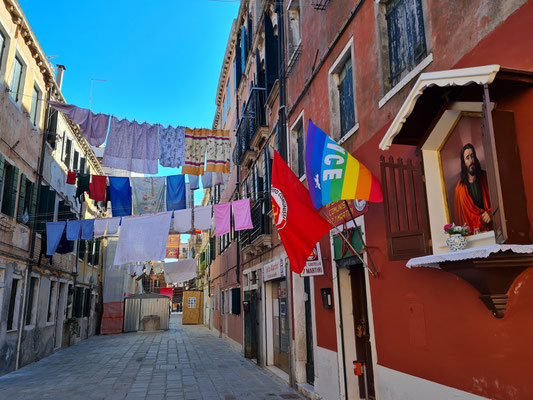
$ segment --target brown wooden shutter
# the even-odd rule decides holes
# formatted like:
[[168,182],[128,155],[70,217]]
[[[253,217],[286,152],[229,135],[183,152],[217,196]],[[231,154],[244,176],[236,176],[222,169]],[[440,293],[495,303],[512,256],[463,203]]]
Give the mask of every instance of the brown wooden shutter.
[[492,115],[497,158],[501,188],[502,200],[500,204],[500,210],[503,205],[503,210],[502,217],[504,217],[503,230],[505,233],[507,243],[518,244],[530,244],[530,222],[528,218],[526,198],[519,151],[516,137],[514,119],[514,113],[510,111],[493,110]]
[[391,156],[387,161],[381,155],[381,179],[383,191],[386,222],[386,230],[389,256],[389,260],[402,260],[425,255],[431,253],[430,235],[427,210],[427,201],[421,166],[418,162],[415,166],[410,159],[405,164],[400,158],[395,162]]

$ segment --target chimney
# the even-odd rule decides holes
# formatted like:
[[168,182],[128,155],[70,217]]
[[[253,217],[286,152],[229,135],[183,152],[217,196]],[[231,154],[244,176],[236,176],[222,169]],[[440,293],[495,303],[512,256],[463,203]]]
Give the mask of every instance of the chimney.
[[58,64],[57,66],[56,81],[60,90],[61,90],[62,86],[63,75],[65,70],[66,70],[66,67],[63,65]]

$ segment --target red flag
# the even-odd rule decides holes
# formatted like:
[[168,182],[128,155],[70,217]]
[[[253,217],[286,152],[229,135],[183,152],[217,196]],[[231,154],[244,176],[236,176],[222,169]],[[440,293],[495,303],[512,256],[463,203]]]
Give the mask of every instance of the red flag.
[[272,207],[274,220],[290,262],[291,270],[298,274],[302,272],[309,256],[316,244],[332,227],[327,221],[320,216],[313,206],[308,191],[277,152],[275,152],[273,164],[271,190]]

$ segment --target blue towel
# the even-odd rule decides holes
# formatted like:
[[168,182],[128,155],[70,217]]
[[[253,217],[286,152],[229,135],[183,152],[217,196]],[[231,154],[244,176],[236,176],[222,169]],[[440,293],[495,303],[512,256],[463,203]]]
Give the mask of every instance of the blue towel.
[[112,212],[113,217],[130,216],[132,213],[132,192],[129,179],[128,177],[109,177],[110,189],[111,202]]
[[66,221],[60,221],[58,222],[46,222],[47,246],[47,255],[51,256],[55,253],[60,241],[66,226]]
[[81,231],[82,231],[81,235],[81,239],[84,240],[89,240],[93,239],[94,235],[94,219],[89,219],[81,221]]
[[167,211],[178,210],[186,208],[186,204],[185,175],[175,175],[173,176],[167,176]]
[[193,175],[188,175],[189,184],[190,186],[190,190],[194,190],[192,191],[199,189],[199,176]]
[[67,240],[78,240],[80,232],[81,222],[80,220],[69,220],[67,223],[66,236]]

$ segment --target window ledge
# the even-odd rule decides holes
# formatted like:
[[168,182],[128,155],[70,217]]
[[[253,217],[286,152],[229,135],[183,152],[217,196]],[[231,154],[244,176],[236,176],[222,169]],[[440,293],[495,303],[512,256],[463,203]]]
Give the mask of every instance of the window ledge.
[[11,333],[16,332],[19,330],[17,329],[9,329],[11,330],[6,330],[6,333]]
[[341,145],[345,142],[358,131],[359,127],[359,123],[357,122],[352,129],[341,138],[338,140],[338,144]]
[[35,324],[31,324],[33,325],[28,325],[24,326],[24,330],[26,331],[33,330],[35,328]]
[[55,321],[47,321],[45,325],[46,327],[55,325]]
[[404,87],[428,66],[433,60],[433,54],[431,53],[426,57],[412,70],[399,82],[390,90],[385,94],[378,104],[378,108],[382,109],[381,108]]

